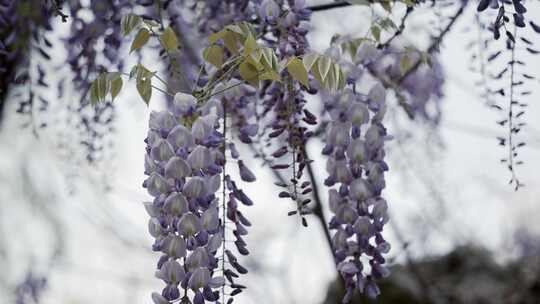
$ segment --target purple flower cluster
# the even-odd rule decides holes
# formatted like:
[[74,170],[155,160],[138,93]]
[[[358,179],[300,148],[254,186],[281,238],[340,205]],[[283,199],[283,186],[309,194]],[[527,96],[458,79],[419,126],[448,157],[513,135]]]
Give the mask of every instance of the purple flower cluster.
[[[301,183],[304,169],[309,161],[304,151],[306,142],[313,132],[309,130],[308,126],[317,124],[317,118],[305,108],[307,101],[304,96],[304,90],[313,93],[311,88],[307,88],[288,78],[287,74],[283,73],[284,83],[273,82],[260,90],[263,97],[264,112],[269,118],[265,130],[269,131],[267,135],[269,140],[278,140],[280,144],[278,149],[272,152],[272,157],[280,163],[274,164],[273,169],[291,169],[290,185],[280,183],[280,186],[289,188],[288,190],[280,193],[280,197],[289,198],[296,202],[297,210],[288,213],[290,215],[299,213],[302,217],[303,224],[308,225],[303,216],[311,211],[306,207],[311,199],[302,199],[302,196],[311,193],[310,182]],[[305,7],[305,1],[299,0],[281,1],[263,0],[258,10],[258,14],[268,32],[276,38],[276,40],[267,39],[266,41],[271,47],[276,49],[276,56],[281,60],[295,56],[302,57],[310,47],[306,37],[308,32],[304,22],[309,21],[311,14]],[[292,164],[283,164],[281,159],[292,155]]]
[[422,64],[413,71],[409,73],[402,79],[403,73],[400,62],[406,57],[409,62],[414,63],[422,59],[419,52],[411,51],[401,51],[394,46],[390,45],[381,50],[377,48],[375,43],[368,41],[361,42],[352,56],[346,56],[346,51],[352,51],[344,47],[355,43],[355,39],[348,36],[343,36],[333,40],[333,46],[327,50],[326,54],[341,65],[343,70],[347,71],[348,83],[353,84],[358,83],[369,77],[382,77],[394,82],[401,95],[405,98],[411,112],[416,117],[420,118],[434,126],[439,124],[441,117],[441,105],[445,80],[443,67],[436,55],[430,56],[430,66]]
[[[413,72],[408,75],[398,84],[400,89],[405,95],[407,102],[416,116],[436,126],[439,124],[441,117],[441,103],[443,95],[443,88],[445,81],[443,68],[437,57],[432,56],[430,66],[422,65]],[[381,57],[374,65],[378,75],[386,75],[393,80],[400,79],[402,72],[400,69],[400,62],[402,55],[391,47],[389,47],[382,52]],[[412,63],[421,60],[419,53],[415,52],[411,52],[407,55]]]
[[224,230],[219,215],[219,201],[216,194],[221,185],[222,166],[225,160],[220,148],[224,144],[223,135],[217,131],[219,118],[223,113],[218,103],[209,102],[203,107],[198,107],[195,97],[180,93],[175,96],[173,111],[152,112],[149,123],[150,127],[146,141],[148,145],[145,160],[145,174],[149,176],[143,185],[154,198],[154,202],[144,203],[151,218],[149,222],[149,232],[155,239],[153,250],[162,253],[155,276],[167,283],[161,294],[155,293],[151,296],[156,304],[168,303],[181,298],[180,287],[185,291],[181,303],[191,303],[187,295],[188,288],[194,292],[193,303],[198,304],[219,299],[219,291],[214,290],[225,285],[225,277],[214,275],[219,267],[218,249],[223,245]]
[[[51,59],[49,52],[52,44],[46,35],[52,28],[49,18],[53,9],[39,1],[22,1],[0,0],[0,117],[9,92],[13,85],[28,85],[28,94],[14,93],[13,97],[18,103],[17,113],[30,116],[34,106],[38,105],[37,109],[41,112],[46,110],[49,102],[43,96],[39,95],[32,89],[32,85],[43,88],[49,87],[42,64],[39,64]],[[30,56],[35,51],[38,56]],[[33,80],[32,78],[35,74],[39,75]],[[29,64],[32,59],[33,65]]]
[[[352,90],[347,89],[325,99],[325,106],[331,120],[326,137],[326,144],[322,153],[328,156],[327,167],[328,177],[324,184],[329,187],[329,204],[333,215],[329,224],[330,229],[335,230],[332,241],[336,261],[339,271],[345,282],[347,292],[342,302],[348,303],[355,289],[365,293],[370,297],[376,297],[380,292],[375,280],[386,276],[390,273],[384,265],[385,261],[383,255],[389,251],[390,247],[381,234],[384,224],[388,221],[387,204],[380,194],[385,187],[384,172],[389,169],[384,161],[384,142],[387,136],[382,120],[386,110],[385,88],[377,82],[370,90],[367,96],[357,94]],[[365,265],[367,260],[370,268]]]
[[26,275],[24,280],[16,286],[15,291],[15,304],[22,304],[39,303],[43,292],[47,286],[47,277],[37,276],[30,270]]

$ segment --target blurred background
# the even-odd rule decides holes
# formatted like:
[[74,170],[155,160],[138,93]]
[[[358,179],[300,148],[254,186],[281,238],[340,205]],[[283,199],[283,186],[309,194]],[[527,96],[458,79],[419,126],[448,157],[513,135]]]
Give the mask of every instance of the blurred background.
[[[511,174],[499,161],[508,152],[498,145],[497,136],[505,136],[507,130],[496,124],[502,113],[490,110],[481,96],[478,72],[472,71],[470,42],[477,39],[474,5],[470,5],[443,41],[438,57],[444,76],[443,96],[430,99],[426,107],[441,114],[438,125],[426,120],[410,121],[399,107],[392,105],[387,118],[388,131],[395,138],[386,145],[390,169],[384,194],[390,206],[391,220],[385,235],[393,246],[389,256],[392,274],[381,286],[382,296],[375,303],[540,303],[540,135],[539,83],[536,79],[528,84],[533,93],[525,98],[530,103],[525,116],[526,126],[517,136],[528,145],[519,154],[524,163],[515,170],[525,186],[517,191],[507,184]],[[54,103],[46,114],[40,113],[36,120],[48,124],[48,128],[32,128],[25,117],[16,113],[17,103],[8,97],[0,126],[0,303],[15,303],[21,294],[30,290],[39,293],[39,303],[150,303],[150,293],[162,285],[153,275],[158,256],[151,252],[152,239],[147,232],[147,215],[141,203],[150,197],[142,187],[145,139],[149,112],[164,107],[163,97],[156,94],[149,109],[138,98],[134,84],[125,82],[125,88],[115,102],[116,110],[111,129],[105,130],[98,162],[89,163],[81,146],[81,130],[69,126],[70,115],[65,106],[77,101],[81,93],[66,83],[64,97],[58,98],[54,89],[42,92]],[[236,299],[234,303],[340,303],[341,292],[333,259],[322,229],[315,218],[308,218],[309,228],[303,228],[295,217],[286,217],[291,205],[278,198],[273,175],[258,159],[249,159],[259,180],[244,189],[256,203],[245,211],[254,224],[247,239],[252,254],[242,260],[251,273],[241,282],[249,288]],[[346,7],[313,14],[309,39],[314,50],[325,52],[334,33],[354,35],[365,32],[371,12],[361,7]],[[455,6],[432,9],[427,5],[414,11],[399,41],[424,49],[428,46],[431,30],[455,10]],[[308,145],[319,184],[326,178],[325,161],[321,154],[322,143],[315,138]],[[53,58],[47,67],[50,77],[62,77],[71,72],[57,58],[63,58],[64,48],[53,47]],[[540,61],[524,52],[520,57],[529,71],[540,72]],[[54,36],[61,40],[70,25],[56,20],[52,22]],[[540,20],[540,4],[529,4],[528,18]],[[153,56],[145,56],[146,65],[159,64]],[[321,189],[324,211],[328,215],[325,191]],[[367,299],[357,298],[354,303],[368,303]],[[404,10],[392,17],[398,21]],[[320,101],[315,97],[309,101],[316,105]],[[324,1],[307,1],[312,6]],[[28,297],[22,303],[33,303]]]

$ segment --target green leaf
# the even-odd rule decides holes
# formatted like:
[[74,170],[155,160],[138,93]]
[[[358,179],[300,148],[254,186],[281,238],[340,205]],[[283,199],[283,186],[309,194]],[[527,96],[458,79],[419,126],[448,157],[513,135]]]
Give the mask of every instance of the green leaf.
[[218,40],[223,39],[223,37],[225,34],[226,30],[220,30],[222,31],[215,32],[208,36],[208,40],[210,44],[213,44],[217,42]]
[[315,63],[319,58],[319,55],[315,53],[309,53],[311,54],[304,55],[302,60],[305,67],[308,72],[310,71]]
[[167,27],[160,36],[159,39],[164,49],[168,52],[175,51],[177,50],[179,45],[177,36],[176,35],[174,31],[171,27]]
[[292,58],[287,65],[287,70],[292,77],[296,80],[303,84],[304,86],[309,87],[308,77],[308,73],[302,61],[296,57]]
[[130,76],[129,74],[130,79],[134,78],[139,79],[145,77],[152,76],[152,72],[150,72],[147,68],[140,64],[134,65],[130,72]]
[[244,43],[244,55],[248,55],[250,54],[257,49],[258,49],[258,46],[256,41],[252,34],[249,34]]
[[382,29],[387,30],[393,29],[397,29],[397,27],[393,21],[389,18],[383,18],[379,20],[378,23]]
[[239,73],[243,80],[244,80],[252,85],[256,87],[258,87],[259,81],[259,72],[255,66],[254,66],[250,63],[246,61],[245,61],[240,64],[239,69]]
[[123,85],[123,81],[119,72],[114,72],[116,73],[109,73],[110,91],[111,97],[113,101],[117,97],[121,90]]
[[126,36],[130,34],[132,30],[139,26],[141,22],[142,18],[134,14],[129,14],[124,16],[121,20],[121,32],[123,36]]
[[428,65],[430,67],[432,67],[432,63],[431,56],[429,53],[425,52],[420,52],[421,59],[421,63]]
[[151,77],[144,77],[137,79],[136,85],[138,93],[147,105],[149,104],[151,98],[152,92],[152,90]]
[[265,60],[261,63],[266,67],[271,69],[272,67],[273,69],[273,54],[274,56],[272,49],[268,48],[263,48],[261,49],[262,57]]
[[373,25],[371,28],[371,32],[373,37],[376,41],[380,41],[380,37],[381,31],[380,27]]
[[336,63],[336,65],[339,69],[339,80],[337,89],[340,90],[344,88],[346,84],[346,76],[342,69]]
[[324,56],[321,56],[318,61],[317,66],[322,80],[323,82],[326,78],[330,70],[331,64],[332,63],[330,59]]
[[346,79],[342,69],[341,68],[338,64],[334,63],[332,66],[332,73],[334,81],[333,85],[331,89],[335,91],[340,90],[344,87],[346,83]]
[[223,47],[216,45],[212,45],[208,47],[203,51],[203,57],[206,61],[219,68],[223,65],[224,55],[224,51]]
[[392,13],[392,5],[390,1],[388,0],[382,0],[380,3],[381,5],[387,12]]
[[270,70],[261,74],[260,77],[261,80],[265,80],[280,81],[281,79],[278,73],[275,72],[271,70]]
[[155,75],[142,65],[137,63],[130,72],[130,79],[136,78],[136,86],[140,96],[145,102],[147,104],[149,103],[152,93],[152,86],[151,79]]
[[130,53],[141,48],[142,47],[147,43],[150,37],[150,33],[148,29],[144,28],[141,28],[137,34],[132,44],[130,49]]
[[239,35],[230,31],[226,31],[226,32],[223,37],[223,41],[225,46],[231,53],[235,55],[239,53],[238,46],[238,41]]
[[258,68],[263,69],[264,67],[263,63],[261,63],[261,58],[262,60],[263,53],[261,49],[256,49],[258,50],[255,50],[249,54],[245,56],[245,59]]
[[109,82],[107,78],[107,73],[101,73],[94,81],[91,86],[90,91],[90,95],[91,103],[94,105],[105,100],[105,98],[109,89]]
[[401,0],[401,2],[405,4],[405,5],[409,7],[413,7],[416,4],[414,0]]
[[228,25],[225,29],[225,30],[231,31],[240,35],[244,36],[246,33],[244,29],[238,24],[231,24],[233,25]]
[[406,52],[400,59],[399,66],[401,75],[403,75],[409,71],[412,66],[412,62],[410,57]]

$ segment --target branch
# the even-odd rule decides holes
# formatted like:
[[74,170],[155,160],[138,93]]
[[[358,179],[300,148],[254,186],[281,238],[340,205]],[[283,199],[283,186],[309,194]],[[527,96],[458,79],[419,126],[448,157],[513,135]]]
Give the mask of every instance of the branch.
[[[422,63],[422,59],[418,59],[402,76],[395,80],[388,79],[383,75],[379,75],[372,65],[368,65],[367,68],[371,75],[379,80],[387,88],[393,89],[397,96],[399,105],[403,108],[410,119],[414,119],[414,113],[410,105],[405,101],[405,97],[399,92],[399,87],[404,80],[418,69]],[[433,40],[426,53],[431,54],[439,49],[440,44],[453,27],[457,20],[464,12],[468,2],[463,2],[463,3],[458,10],[450,19],[450,21],[440,34]],[[405,18],[409,12],[404,16],[403,23],[406,18]]]
[[[324,231],[327,243],[330,249],[332,250],[332,243],[330,234],[328,228],[328,222],[324,214],[322,207],[322,201],[320,197],[319,192],[318,186],[313,169],[309,160],[306,165],[307,170],[308,174],[311,184],[313,196],[313,200],[315,205],[313,211],[314,215],[318,218],[322,227]],[[306,160],[310,159],[307,151],[305,145],[302,150],[303,156]]]
[[[440,44],[444,38],[450,31],[459,17],[462,15],[468,3],[464,1],[458,10],[451,18],[449,23],[439,35],[435,38],[426,52],[430,54],[439,49]],[[421,60],[417,60],[415,64],[400,77],[397,81],[398,85],[408,76],[418,69],[422,62]]]
[[344,7],[352,5],[351,4],[345,1],[336,1],[338,2],[319,5],[310,6],[305,9],[307,9],[313,12],[318,12],[332,9]]
[[[315,205],[313,209],[313,214],[318,218],[325,235],[325,238],[331,251],[332,247],[331,237],[329,232],[327,228],[327,221],[322,210],[322,201],[319,194],[318,189],[318,185],[316,181],[314,172],[312,167],[309,161],[306,166],[311,184],[313,191],[313,200]],[[248,145],[250,149],[255,156],[259,155],[263,162],[263,166],[270,163],[263,151],[257,150],[253,143]],[[270,168],[273,174],[276,179],[283,183],[287,183],[287,180],[277,170]],[[304,146],[302,153],[305,159],[309,159],[308,154]]]
[[409,16],[410,16],[414,9],[412,6],[407,6],[406,12],[402,18],[401,19],[400,24],[398,28],[390,38],[385,42],[377,46],[378,49],[384,49],[389,46],[392,41],[399,36],[400,36],[405,28],[405,23]]

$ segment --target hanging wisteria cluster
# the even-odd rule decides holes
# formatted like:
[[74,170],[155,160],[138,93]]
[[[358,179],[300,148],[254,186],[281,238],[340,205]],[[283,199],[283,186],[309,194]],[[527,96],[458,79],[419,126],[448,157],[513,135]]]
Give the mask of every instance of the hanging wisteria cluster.
[[149,232],[156,240],[152,249],[164,253],[159,261],[156,276],[167,284],[162,293],[152,295],[155,303],[165,303],[179,299],[181,287],[185,298],[187,288],[195,292],[193,303],[204,303],[203,297],[209,301],[217,300],[218,296],[213,290],[224,285],[224,278],[213,275],[219,264],[216,254],[223,241],[218,214],[219,208],[216,192],[220,187],[220,175],[224,158],[219,148],[223,143],[223,135],[215,130],[218,117],[215,113],[200,113],[195,107],[196,103],[194,98],[186,98],[179,95],[175,100],[175,112],[164,111],[151,113],[148,138],[146,139],[148,146],[145,161],[145,174],[150,175],[143,185],[154,198],[154,201],[145,205],[151,218],[149,222]]
[[[357,291],[375,299],[381,292],[376,281],[389,275],[385,256],[391,249],[383,235],[389,207],[383,195],[387,170],[385,143],[392,138],[386,129],[385,114],[393,106],[412,119],[419,117],[435,128],[440,123],[444,72],[435,54],[445,37],[468,6],[468,0],[443,5],[454,14],[440,20],[440,28],[434,31],[428,49],[420,49],[400,40],[408,19],[425,1],[404,0],[386,1],[338,1],[311,7],[303,0],[163,1],[159,0],[67,2],[51,0],[46,3],[27,28],[9,31],[0,30],[0,71],[8,75],[0,80],[0,99],[4,100],[8,86],[17,84],[13,62],[22,62],[25,54],[38,51],[45,60],[51,59],[46,49],[53,46],[40,29],[50,29],[51,16],[57,16],[60,22],[68,22],[71,30],[63,42],[69,45],[66,60],[74,75],[72,82],[82,93],[78,104],[70,107],[86,136],[81,142],[88,147],[90,162],[102,148],[97,143],[103,136],[94,126],[111,124],[115,116],[113,101],[119,96],[125,80],[135,81],[138,95],[148,104],[161,92],[166,98],[167,106],[150,114],[144,170],[147,177],[143,185],[153,199],[144,204],[149,216],[148,230],[154,241],[152,249],[160,254],[155,275],[165,283],[163,290],[152,294],[154,303],[230,303],[245,287],[236,280],[248,271],[241,263],[241,256],[250,254],[245,236],[251,223],[244,215],[242,207],[255,203],[240,187],[240,183],[256,182],[256,177],[242,152],[249,147],[273,173],[281,190],[275,196],[293,201],[293,209],[287,214],[298,216],[299,222],[307,226],[306,216],[314,215],[319,218],[331,246],[337,270],[346,290],[342,303],[348,303]],[[516,30],[525,27],[525,4],[521,1],[482,0],[475,7],[479,13],[493,7],[498,13],[494,22],[481,28],[499,38],[501,29],[505,30],[511,61],[501,74],[510,73],[508,117],[501,125],[509,124],[509,155],[507,159],[517,189],[520,184],[513,170],[516,149],[523,145],[513,140],[522,125],[515,122],[523,113],[512,110],[525,105],[515,100],[519,84],[515,77],[517,66],[522,65],[516,57]],[[313,51],[308,40],[312,14],[356,4],[371,11],[371,19],[362,33],[334,36],[325,54]],[[308,154],[307,142],[322,140],[327,173],[321,198],[317,190],[312,156]],[[15,11],[38,5],[35,1],[21,1],[20,6],[0,0],[0,23],[15,29],[21,21]],[[145,67],[141,49],[157,52],[164,67]],[[120,56],[125,40],[130,42],[129,52],[139,55],[139,63],[125,70],[127,60]],[[46,75],[38,61],[38,85],[47,87]],[[24,100],[22,114],[32,113],[34,104]],[[31,44],[16,34],[24,30],[25,36],[34,36]],[[535,53],[531,41],[522,37],[531,54]],[[325,201],[332,217],[328,221],[323,211]],[[237,182],[229,172],[234,168],[240,177]],[[64,93],[62,80],[57,84],[59,93]],[[533,31],[540,32],[540,28],[530,20]],[[49,101],[38,97],[46,110]],[[440,8],[441,4],[433,2],[430,7]],[[30,97],[35,96],[29,80]],[[486,59],[494,60],[502,51]]]
[[[148,225],[150,234],[156,239],[152,249],[163,254],[158,263],[156,276],[165,282],[166,286],[161,293],[155,293],[151,296],[156,303],[168,303],[182,298],[182,303],[191,303],[186,292],[191,289],[194,294],[192,300],[195,304],[219,300],[219,288],[224,288],[227,279],[234,295],[240,292],[244,287],[233,280],[247,271],[238,261],[230,249],[226,249],[225,243],[228,228],[227,219],[234,225],[235,246],[240,254],[248,254],[246,244],[241,237],[247,233],[246,226],[252,225],[238,209],[237,200],[246,205],[252,205],[251,200],[236,185],[229,175],[224,175],[225,163],[225,146],[224,133],[219,132],[219,120],[225,126],[224,112],[219,102],[209,102],[203,107],[199,107],[195,98],[186,94],[178,93],[175,97],[171,111],[152,112],[149,124],[149,131],[146,141],[148,145],[145,160],[145,174],[149,176],[143,184],[155,201],[144,204],[151,218]],[[254,181],[254,175],[239,160],[240,174],[245,181]],[[222,197],[217,193],[221,186],[223,188]],[[231,190],[225,204],[226,190]]]
[[[372,87],[367,96],[362,96],[349,89],[325,101],[325,107],[330,115],[331,121],[326,138],[326,145],[323,150],[323,154],[328,156],[326,168],[329,175],[324,184],[331,188],[328,193],[330,209],[334,214],[330,221],[329,228],[336,231],[332,239],[338,269],[345,281],[347,292],[343,302],[348,302],[356,288],[362,293],[365,289],[366,294],[374,299],[380,292],[374,280],[388,276],[389,272],[384,265],[385,261],[383,254],[388,253],[390,246],[382,237],[383,226],[389,220],[387,203],[380,195],[385,186],[384,173],[389,168],[384,160],[384,142],[387,137],[386,130],[382,123],[386,109],[385,88],[378,83]],[[369,257],[369,270],[364,264],[365,257]]]

